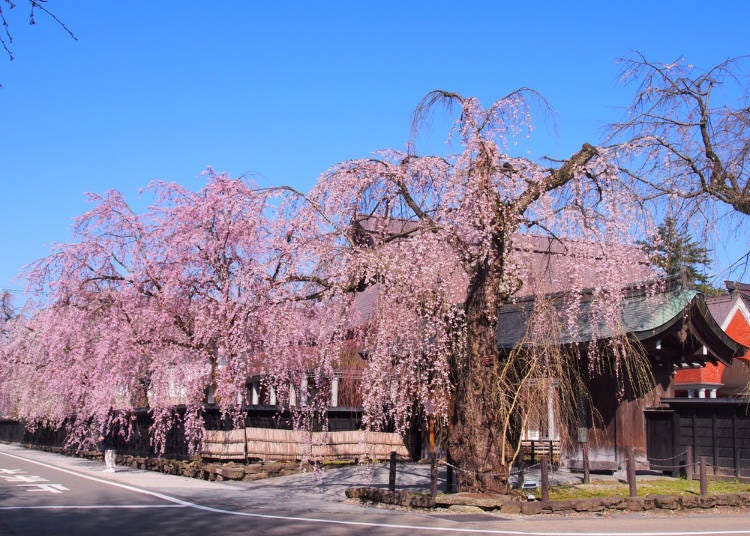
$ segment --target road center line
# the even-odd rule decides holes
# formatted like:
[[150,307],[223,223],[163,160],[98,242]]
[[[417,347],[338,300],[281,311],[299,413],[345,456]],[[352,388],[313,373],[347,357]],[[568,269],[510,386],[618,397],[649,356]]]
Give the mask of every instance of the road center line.
[[549,532],[494,529],[475,529],[452,527],[410,525],[325,519],[319,518],[288,516],[233,511],[201,505],[159,493],[91,476],[86,474],[0,451],[2,455],[38,465],[82,478],[158,498],[178,505],[208,512],[245,517],[277,520],[338,525],[411,530],[431,532],[445,532],[475,534],[490,534],[520,536],[697,536],[726,535],[750,535],[750,529],[697,531],[631,532],[563,532],[559,531]]

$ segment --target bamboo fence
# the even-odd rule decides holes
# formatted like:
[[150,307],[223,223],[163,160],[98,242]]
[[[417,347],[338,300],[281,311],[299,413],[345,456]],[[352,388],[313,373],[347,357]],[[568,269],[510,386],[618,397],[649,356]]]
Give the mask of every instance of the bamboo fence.
[[305,459],[318,460],[334,460],[357,459],[384,460],[389,458],[391,451],[395,451],[400,458],[407,458],[409,454],[400,435],[393,433],[361,431],[309,432],[298,430],[290,430],[259,428],[245,428],[228,431],[205,430],[201,455],[206,458],[226,460],[251,459],[296,461]]

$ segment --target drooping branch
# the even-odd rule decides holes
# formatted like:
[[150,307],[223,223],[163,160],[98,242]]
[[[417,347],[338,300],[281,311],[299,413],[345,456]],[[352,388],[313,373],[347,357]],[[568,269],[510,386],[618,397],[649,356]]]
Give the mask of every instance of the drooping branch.
[[[0,44],[10,60],[14,60],[12,48],[14,39],[10,24],[8,20],[8,11],[13,10],[18,6],[11,0],[0,0],[0,24],[3,26],[0,34]],[[29,10],[28,13],[28,24],[33,26],[36,22],[36,10],[42,11],[49,17],[73,39],[78,40],[76,36],[66,24],[44,5],[45,0],[27,0]]]

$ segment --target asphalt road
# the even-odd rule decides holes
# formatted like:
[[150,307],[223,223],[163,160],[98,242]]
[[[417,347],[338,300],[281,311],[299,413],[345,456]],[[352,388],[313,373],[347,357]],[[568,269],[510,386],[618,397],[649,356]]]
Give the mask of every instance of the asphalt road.
[[[750,516],[747,512],[710,511],[699,514],[622,514],[599,516],[537,517],[505,516],[486,513],[414,512],[364,507],[344,502],[343,489],[349,485],[363,485],[367,479],[381,480],[384,474],[367,476],[352,468],[343,468],[321,474],[308,474],[248,483],[208,482],[123,468],[112,474],[103,472],[101,463],[27,450],[11,445],[0,445],[0,536],[13,535],[194,535],[206,536],[244,534],[294,535],[309,533],[342,535],[419,534],[573,534],[674,536],[679,534],[706,535],[750,534]],[[402,474],[405,485],[418,476]]]

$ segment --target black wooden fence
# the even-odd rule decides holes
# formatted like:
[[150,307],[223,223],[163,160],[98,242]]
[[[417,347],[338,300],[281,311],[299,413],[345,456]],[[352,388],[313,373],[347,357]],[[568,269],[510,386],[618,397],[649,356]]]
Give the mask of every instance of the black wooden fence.
[[706,457],[710,465],[709,469],[714,475],[750,479],[750,401],[746,399],[699,399],[676,398],[663,400],[664,407],[646,410],[647,456],[652,469],[684,474],[688,460],[688,451],[692,448],[693,474],[697,474],[697,464],[700,457]]

